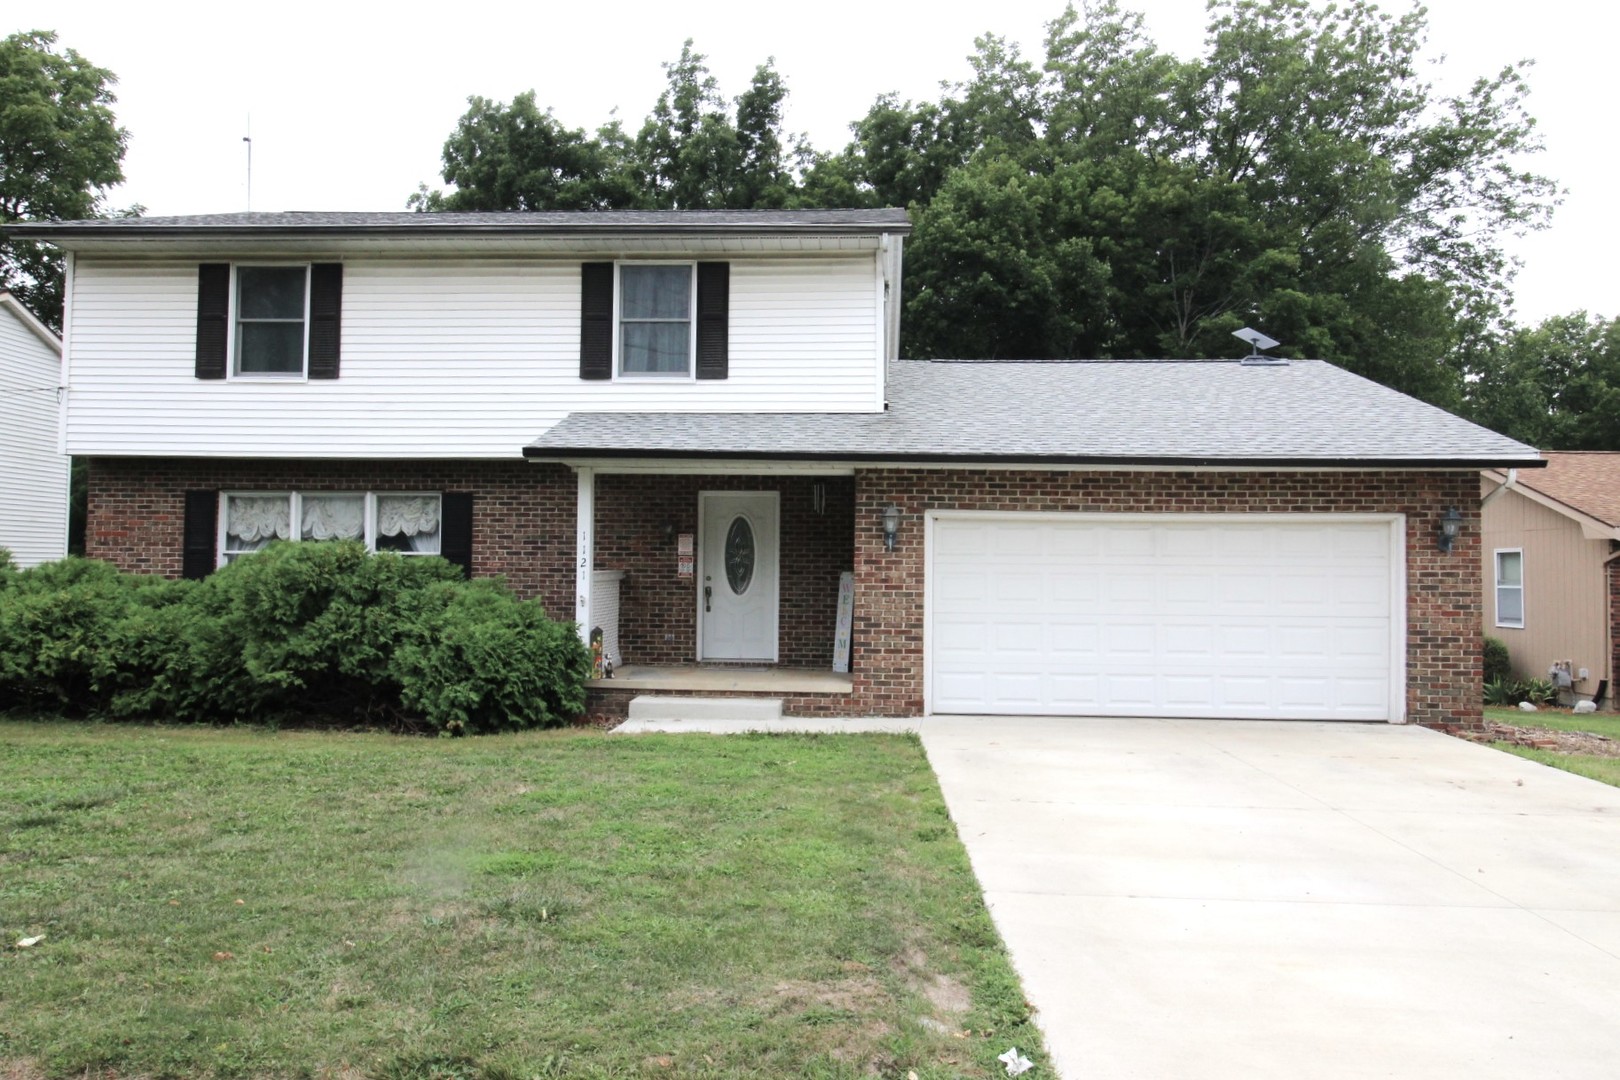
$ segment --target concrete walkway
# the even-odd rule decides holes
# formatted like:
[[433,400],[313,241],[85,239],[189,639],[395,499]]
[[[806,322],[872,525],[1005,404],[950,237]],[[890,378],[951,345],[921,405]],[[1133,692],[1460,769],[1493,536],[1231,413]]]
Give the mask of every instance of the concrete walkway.
[[1610,1078],[1620,1074],[1620,790],[1422,729],[1381,725],[1094,719],[930,718],[918,727],[988,902],[1065,1078],[1154,1080],[1362,1078]]

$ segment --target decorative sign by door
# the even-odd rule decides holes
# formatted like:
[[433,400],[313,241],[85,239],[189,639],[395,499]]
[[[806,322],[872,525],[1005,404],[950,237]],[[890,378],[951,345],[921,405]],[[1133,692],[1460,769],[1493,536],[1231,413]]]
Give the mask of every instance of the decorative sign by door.
[[838,599],[833,670],[838,673],[848,673],[850,669],[850,660],[854,591],[853,572],[843,572],[840,577]]
[[678,578],[694,578],[694,533],[681,533],[678,537]]

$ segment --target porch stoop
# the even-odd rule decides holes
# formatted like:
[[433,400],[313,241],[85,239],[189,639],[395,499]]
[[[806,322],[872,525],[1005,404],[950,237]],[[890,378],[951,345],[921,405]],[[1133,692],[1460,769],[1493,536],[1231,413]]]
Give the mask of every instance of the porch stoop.
[[628,706],[628,719],[632,721],[723,721],[776,722],[782,719],[784,702],[779,698],[744,697],[710,698],[643,695],[632,699]]

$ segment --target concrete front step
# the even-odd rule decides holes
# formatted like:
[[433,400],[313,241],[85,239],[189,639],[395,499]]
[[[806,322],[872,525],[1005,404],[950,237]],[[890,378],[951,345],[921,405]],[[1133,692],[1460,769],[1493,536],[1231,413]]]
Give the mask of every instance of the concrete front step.
[[778,698],[711,698],[643,695],[631,699],[628,708],[628,719],[634,721],[704,721],[715,720],[773,722],[782,719],[783,702]]

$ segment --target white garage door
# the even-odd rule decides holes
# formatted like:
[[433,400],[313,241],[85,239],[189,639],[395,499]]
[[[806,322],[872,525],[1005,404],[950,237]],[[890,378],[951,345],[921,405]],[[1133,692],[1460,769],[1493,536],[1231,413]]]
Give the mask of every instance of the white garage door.
[[1240,520],[1191,516],[1017,515],[940,516],[933,524],[928,649],[931,708],[940,713],[1392,720],[1398,688],[1392,522],[1280,515]]

